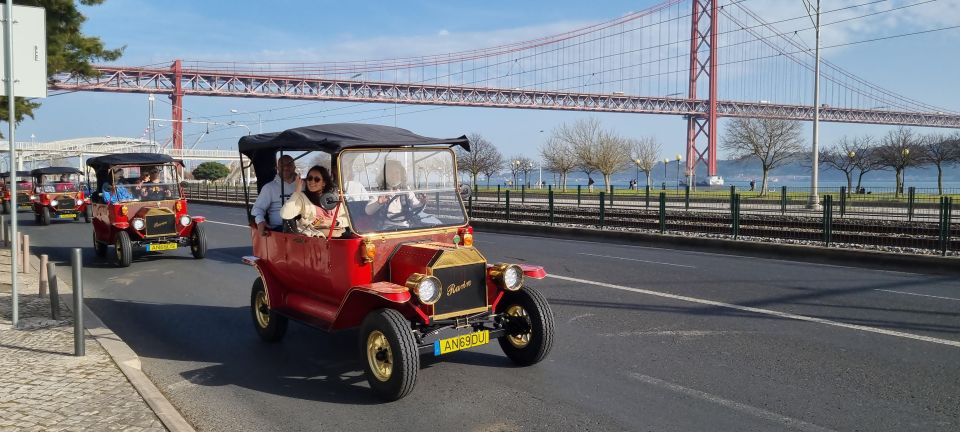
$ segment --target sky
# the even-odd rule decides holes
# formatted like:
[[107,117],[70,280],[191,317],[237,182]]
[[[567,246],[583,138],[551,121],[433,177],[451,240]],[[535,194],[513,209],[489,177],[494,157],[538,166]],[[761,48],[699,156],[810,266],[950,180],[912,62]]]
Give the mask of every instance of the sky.
[[[651,1],[445,1],[362,1],[348,2],[277,0],[270,1],[218,0],[108,0],[101,5],[81,8],[87,19],[82,32],[101,37],[108,48],[124,46],[124,56],[113,64],[131,66],[155,64],[167,65],[174,59],[237,62],[367,60],[456,52],[538,38],[605,21],[657,4]],[[231,120],[243,126],[216,128],[196,143],[196,148],[236,149],[236,139],[250,131],[275,131],[317,123],[359,121],[399,126],[427,136],[450,137],[478,132],[493,143],[507,156],[524,155],[538,160],[538,149],[556,126],[589,116],[597,117],[604,127],[630,137],[655,136],[662,144],[665,157],[684,152],[686,121],[677,116],[506,109],[390,105],[188,96],[185,100],[185,118],[225,123]],[[960,28],[822,50],[824,59],[886,89],[960,113],[960,88],[955,79],[960,66]],[[148,124],[147,95],[79,92],[47,97],[33,119],[27,119],[18,126],[17,140],[49,141],[90,136],[142,136]],[[960,0],[844,0],[824,2],[824,10],[853,5],[870,4],[830,14],[826,21],[876,14],[824,27],[823,46],[829,46],[944,27],[960,25]],[[792,0],[742,0],[769,21],[805,15],[802,2]],[[821,127],[821,144],[828,145],[846,134],[883,135],[890,127],[824,123]],[[185,125],[185,147],[191,147],[207,126]],[[170,118],[170,106],[167,97],[157,97],[157,117]],[[784,24],[783,31],[809,25],[809,19]],[[170,136],[169,123],[156,130],[161,142]],[[796,35],[812,46],[813,31],[803,31]],[[884,10],[908,6],[888,13]]]

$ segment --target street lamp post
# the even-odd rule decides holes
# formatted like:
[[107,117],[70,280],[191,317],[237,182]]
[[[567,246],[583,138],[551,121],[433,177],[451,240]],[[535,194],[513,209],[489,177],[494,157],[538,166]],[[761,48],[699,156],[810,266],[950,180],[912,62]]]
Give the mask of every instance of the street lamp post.
[[902,166],[900,182],[898,186],[899,192],[901,195],[904,191],[905,177],[905,171],[908,163],[908,159],[910,151],[909,148],[904,148],[901,153],[903,157],[902,160]]
[[[851,167],[853,166],[856,153],[852,150],[850,150],[847,154],[850,160],[850,164],[847,169],[852,171]],[[847,193],[848,197],[851,193],[850,189],[852,186],[852,184],[848,184],[848,188]],[[859,190],[855,191],[855,192],[859,193]]]
[[257,133],[263,133],[262,124],[262,118],[260,113],[249,112],[247,111],[243,111],[235,109],[230,109],[230,112],[233,113],[253,114],[257,116],[258,120],[258,128],[259,132]]
[[680,155],[679,152],[676,156],[677,166],[677,189],[679,192],[680,180],[680,163],[682,159],[681,153]]
[[667,179],[667,165],[669,162],[668,158],[663,160],[664,166],[664,179],[662,183],[662,189],[665,190]]
[[[815,34],[815,57],[814,96],[813,140],[812,151],[812,162],[811,191],[809,201],[807,207],[811,209],[818,210],[822,208],[819,201],[818,190],[819,139],[820,103],[819,105],[820,55],[820,0],[816,0],[816,17],[814,22]],[[806,2],[808,15],[810,15],[810,3]]]
[[639,174],[640,166],[642,161],[639,159],[635,159],[634,161],[636,165],[636,173],[635,186],[638,191],[639,189]]

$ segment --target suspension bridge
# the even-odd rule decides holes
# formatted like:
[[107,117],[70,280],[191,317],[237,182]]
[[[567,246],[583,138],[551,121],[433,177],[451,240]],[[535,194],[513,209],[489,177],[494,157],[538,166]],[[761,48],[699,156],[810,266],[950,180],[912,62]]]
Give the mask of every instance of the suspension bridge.
[[[97,66],[94,76],[60,74],[49,87],[54,90],[165,94],[171,98],[173,151],[183,151],[183,103],[185,96],[216,96],[503,108],[542,109],[677,115],[686,118],[687,172],[705,162],[709,176],[717,176],[717,120],[722,117],[749,117],[809,121],[814,118],[813,91],[815,60],[813,52],[796,34],[811,29],[808,15],[770,22],[746,6],[743,0],[670,0],[615,19],[549,36],[487,48],[425,56],[375,60],[314,63],[236,63],[180,60],[141,67]],[[829,61],[820,61],[820,120],[830,122],[960,128],[960,112],[927,104],[868,81]],[[828,25],[850,19],[830,21],[832,10],[822,11]]]

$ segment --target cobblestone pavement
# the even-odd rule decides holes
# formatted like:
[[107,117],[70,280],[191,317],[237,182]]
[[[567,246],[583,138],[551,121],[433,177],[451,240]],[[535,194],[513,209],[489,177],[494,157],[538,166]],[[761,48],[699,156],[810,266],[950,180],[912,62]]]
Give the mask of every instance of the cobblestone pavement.
[[0,249],[0,431],[166,431],[160,421],[97,341],[86,335],[86,357],[74,357],[73,325],[69,309],[61,301],[59,321],[50,319],[50,296],[38,296],[38,279],[35,267],[30,275],[18,274],[20,324],[16,330],[11,326],[10,253],[8,249]]

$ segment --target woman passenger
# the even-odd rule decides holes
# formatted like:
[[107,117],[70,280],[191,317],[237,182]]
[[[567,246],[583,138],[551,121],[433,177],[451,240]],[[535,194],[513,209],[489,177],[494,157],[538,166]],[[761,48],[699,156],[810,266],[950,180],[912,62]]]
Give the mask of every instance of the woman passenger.
[[[295,191],[281,209],[281,216],[284,220],[285,224],[289,222],[297,233],[313,237],[325,237],[328,233],[333,220],[335,210],[324,210],[320,204],[320,198],[324,193],[333,192],[334,186],[330,173],[326,168],[316,164],[308,172],[306,178],[306,188],[302,188],[302,180],[298,177],[296,181]],[[343,232],[343,225],[341,221],[334,230],[335,237]],[[343,214],[342,210],[339,214]]]

